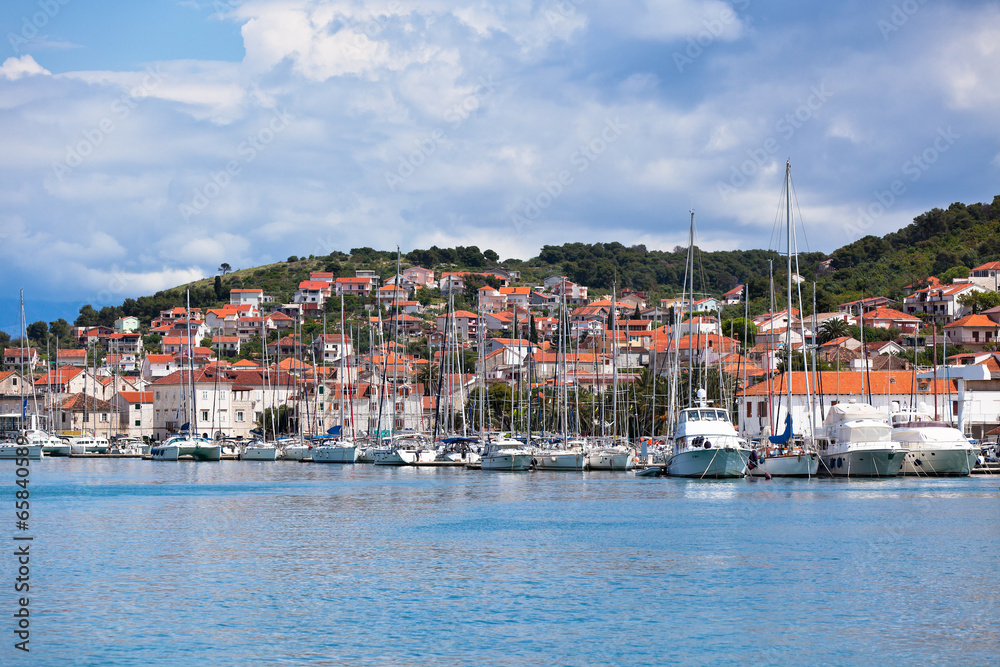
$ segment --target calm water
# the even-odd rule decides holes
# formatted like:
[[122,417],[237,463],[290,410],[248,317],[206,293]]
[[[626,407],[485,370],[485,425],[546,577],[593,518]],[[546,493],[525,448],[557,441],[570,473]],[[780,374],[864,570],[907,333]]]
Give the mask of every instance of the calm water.
[[[1000,552],[999,479],[849,481],[689,481],[637,478],[625,473],[498,473],[437,469],[238,462],[204,463],[52,459],[32,464],[32,652],[29,659],[12,650],[13,558],[3,558],[0,607],[5,623],[0,652],[1,664],[369,665],[382,664],[508,665],[790,663],[800,664],[880,662],[997,664],[1000,647],[1000,590],[996,577]],[[13,465],[3,460],[0,471],[9,537],[13,534]]]

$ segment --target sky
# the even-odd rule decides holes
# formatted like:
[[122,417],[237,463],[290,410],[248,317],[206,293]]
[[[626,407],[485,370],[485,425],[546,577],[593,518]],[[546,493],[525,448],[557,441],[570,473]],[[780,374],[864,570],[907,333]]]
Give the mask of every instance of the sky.
[[385,250],[470,245],[527,260],[546,244],[611,242],[668,250],[687,244],[689,210],[696,211],[698,246],[709,250],[773,248],[786,159],[791,161],[802,250],[829,252],[862,236],[895,231],[929,208],[992,200],[1000,191],[1000,7],[998,3],[931,0],[804,2],[689,0],[382,1],[206,0],[6,0],[0,9],[0,329],[18,331],[18,290],[24,289],[26,320],[73,319],[83,303],[97,308],[215,274],[223,261],[236,268],[366,246]]

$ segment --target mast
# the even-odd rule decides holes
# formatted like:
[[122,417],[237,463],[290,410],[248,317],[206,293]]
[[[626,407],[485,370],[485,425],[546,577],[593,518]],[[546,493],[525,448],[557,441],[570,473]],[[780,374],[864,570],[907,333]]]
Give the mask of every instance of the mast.
[[693,287],[694,277],[694,233],[695,215],[694,210],[690,210],[690,219],[688,261],[689,281],[688,279],[689,291],[688,309],[689,329],[689,334],[688,395],[688,407],[693,407],[693,362],[694,340],[694,328],[693,315],[694,293]]
[[786,419],[790,420],[791,416],[792,402],[791,376],[792,370],[791,323],[792,311],[792,241],[791,204],[790,189],[791,185],[790,168],[790,160],[786,160],[785,188],[786,192],[786,254],[787,258],[786,275],[787,298],[786,305],[786,359],[785,382],[787,391],[786,406]]

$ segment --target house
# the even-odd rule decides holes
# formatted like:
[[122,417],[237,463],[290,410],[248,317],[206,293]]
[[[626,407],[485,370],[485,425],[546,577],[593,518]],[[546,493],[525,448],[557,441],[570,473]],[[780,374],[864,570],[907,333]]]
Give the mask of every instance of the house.
[[425,311],[419,301],[410,300],[399,301],[398,306],[403,314],[414,315],[422,314]]
[[417,266],[406,268],[401,272],[403,277],[416,285],[432,289],[435,285],[434,276],[434,271],[432,270]]
[[259,309],[264,301],[264,294],[262,289],[256,288],[235,288],[230,290],[230,305],[235,306],[249,306],[255,310]]
[[424,321],[414,316],[400,313],[398,316],[394,315],[386,319],[386,326],[388,331],[395,332],[397,327],[402,335],[410,337],[420,335],[423,331]]
[[295,322],[293,318],[281,312],[275,312],[271,313],[264,317],[266,327],[269,331],[274,330],[283,331],[293,327]]
[[981,313],[969,315],[945,325],[945,336],[950,344],[976,351],[983,351],[987,345],[995,346],[999,341],[1000,325],[988,316]]
[[[478,334],[478,329],[480,321],[479,317],[474,313],[462,310],[454,311],[450,325],[454,327],[453,331],[459,339],[470,340],[475,340]],[[446,328],[448,319],[447,315],[439,315],[437,318],[437,331],[441,333],[447,333]]]
[[236,305],[232,304],[225,304],[222,308],[210,309],[206,311],[205,323],[209,328],[212,335],[232,336],[237,334],[239,317],[259,316],[259,309],[254,305],[249,303]]
[[141,377],[149,383],[158,378],[164,377],[170,374],[182,366],[175,360],[175,356],[171,354],[147,354],[143,359],[141,367]]
[[194,336],[164,336],[161,340],[161,354],[166,354],[175,355],[185,351],[190,347],[197,346],[200,341]]
[[933,276],[930,276],[923,280],[907,285],[902,288],[905,296],[908,296],[917,290],[929,287],[936,287],[942,285],[939,279]]
[[136,355],[142,352],[143,348],[142,338],[140,334],[136,333],[116,333],[108,336],[106,343],[106,348],[110,351],[115,353]]
[[133,438],[150,438],[153,434],[153,391],[119,391],[112,398],[110,403],[119,413],[120,434]]
[[268,318],[254,317],[242,317],[237,320],[237,334],[244,343],[255,337],[262,338],[262,332],[269,333],[276,330],[277,326],[270,317],[274,315],[274,312]]
[[354,352],[353,345],[349,336],[337,334],[321,334],[315,338],[312,345],[317,361],[322,361],[328,363],[335,363],[340,361],[345,356],[349,358]]
[[499,291],[489,286],[484,286],[478,290],[478,296],[479,312],[486,313],[495,313],[503,311],[506,307],[507,299],[505,295]]
[[56,351],[56,363],[58,366],[65,365],[69,365],[83,368],[87,366],[88,351],[84,349],[60,349]]
[[153,319],[151,323],[151,328],[155,328],[164,325],[172,325],[184,321],[199,322],[203,320],[200,308],[193,308],[189,311],[184,307],[175,307],[161,311],[158,317]]
[[332,286],[335,278],[333,272],[310,272],[309,281],[320,281],[325,282]]
[[910,335],[918,333],[922,326],[922,321],[918,318],[896,310],[884,307],[880,307],[864,313],[861,317],[864,326],[885,329],[898,328],[901,333]]
[[986,288],[974,283],[967,282],[924,288],[916,291],[903,299],[903,311],[908,314],[919,316],[924,313],[937,324],[946,324],[963,317],[971,312],[971,308],[960,305],[959,300],[962,296],[976,292],[987,292]]
[[214,336],[212,339],[212,346],[219,356],[235,356],[240,353],[241,341],[240,336]]
[[838,305],[838,311],[855,315],[859,315],[864,311],[884,307],[888,307],[895,302],[885,297],[877,296],[848,302]]
[[722,301],[723,305],[733,305],[741,303],[744,290],[744,284],[740,284],[723,294]]
[[81,393],[76,393],[66,398],[57,405],[54,411],[55,429],[62,434],[73,433],[94,433],[99,436],[110,438],[118,434],[120,429],[120,416],[118,410],[109,402]]
[[37,349],[29,347],[23,349],[19,347],[8,348],[4,351],[3,362],[5,366],[19,369],[23,366],[27,366],[28,369],[33,371],[39,359]]
[[588,304],[588,288],[577,284],[565,279],[564,279],[552,285],[551,290],[552,294],[557,296],[561,303],[564,299],[567,305],[576,306],[582,306]]
[[293,297],[293,302],[303,304],[304,313],[308,315],[315,315],[319,313],[323,310],[326,301],[331,295],[331,284],[325,281],[317,281],[309,280],[300,282],[296,291]]
[[501,287],[498,292],[505,297],[507,305],[528,308],[530,304],[531,291],[530,287],[523,286],[521,287]]
[[712,297],[708,297],[706,298],[694,301],[691,305],[691,312],[717,312],[720,308],[720,301]]
[[1000,262],[995,261],[983,264],[971,270],[969,276],[969,281],[988,290],[996,292],[1000,292]]
[[140,326],[139,318],[132,316],[126,316],[121,318],[116,319],[114,323],[114,330],[119,333],[129,333],[137,331]]
[[362,276],[337,278],[335,281],[335,295],[340,296],[348,295],[359,297],[364,297],[368,295],[378,288],[378,278],[373,275],[369,276]]
[[385,308],[391,308],[399,303],[408,299],[409,293],[407,289],[403,287],[389,284],[377,290],[377,299],[379,304]]
[[135,353],[124,353],[120,354],[109,354],[104,358],[104,365],[106,370],[116,375],[123,374],[134,374],[137,370],[139,366],[138,358]]

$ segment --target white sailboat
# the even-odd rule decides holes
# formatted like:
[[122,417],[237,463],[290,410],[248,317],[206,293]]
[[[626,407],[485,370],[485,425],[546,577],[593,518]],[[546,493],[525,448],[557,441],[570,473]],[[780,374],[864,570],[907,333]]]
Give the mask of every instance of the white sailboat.
[[188,293],[187,303],[188,323],[187,337],[188,343],[188,386],[185,391],[190,391],[190,395],[185,397],[184,405],[186,422],[179,433],[171,435],[164,443],[151,447],[150,454],[152,460],[163,461],[177,461],[183,457],[198,461],[221,461],[222,446],[215,441],[193,434],[192,414],[196,415],[193,358],[191,347],[190,322],[190,298]]
[[[759,477],[811,477],[817,474],[820,460],[813,447],[793,443],[793,422],[791,414],[792,398],[792,344],[791,340],[793,292],[792,288],[793,258],[791,198],[791,169],[789,160],[786,165],[784,192],[786,213],[787,264],[786,268],[787,278],[786,295],[787,323],[785,333],[785,365],[784,380],[786,387],[786,425],[783,434],[768,437],[768,446],[760,453],[753,451],[747,469],[749,475]],[[812,408],[812,398],[809,385],[809,367],[805,365],[803,377],[806,387],[807,404]],[[802,328],[803,352],[805,349],[805,332]],[[796,274],[798,269],[796,256]]]
[[278,461],[281,457],[281,451],[275,443],[270,443],[259,440],[255,440],[246,445],[240,454],[240,460],[255,461]]

